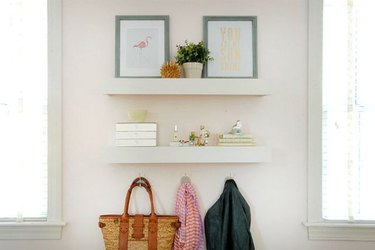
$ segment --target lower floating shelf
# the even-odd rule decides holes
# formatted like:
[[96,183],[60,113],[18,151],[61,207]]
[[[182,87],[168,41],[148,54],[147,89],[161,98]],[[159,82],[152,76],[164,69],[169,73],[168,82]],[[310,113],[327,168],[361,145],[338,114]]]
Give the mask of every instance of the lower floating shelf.
[[201,147],[180,147],[161,146],[157,147],[107,147],[104,152],[105,161],[109,163],[113,163],[117,164],[122,163],[252,163],[271,162],[271,150],[264,146],[238,147],[209,146]]

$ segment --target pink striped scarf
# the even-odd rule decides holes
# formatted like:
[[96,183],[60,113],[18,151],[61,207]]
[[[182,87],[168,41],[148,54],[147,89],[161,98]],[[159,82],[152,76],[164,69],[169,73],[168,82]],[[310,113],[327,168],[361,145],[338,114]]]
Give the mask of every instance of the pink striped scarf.
[[174,250],[202,250],[204,242],[203,239],[203,226],[201,216],[199,210],[198,200],[195,191],[193,187],[190,183],[183,183],[179,188],[177,194],[175,206],[175,213],[180,218],[181,226],[176,233],[174,244]]

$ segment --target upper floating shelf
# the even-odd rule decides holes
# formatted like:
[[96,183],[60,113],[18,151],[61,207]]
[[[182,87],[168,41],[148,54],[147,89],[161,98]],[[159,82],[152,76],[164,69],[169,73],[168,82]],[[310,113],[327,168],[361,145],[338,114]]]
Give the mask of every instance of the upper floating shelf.
[[178,79],[152,78],[113,78],[110,82],[105,84],[105,94],[110,95],[241,95],[264,96],[269,95],[270,92],[266,84],[258,79],[232,79],[234,78],[223,79],[203,78],[199,79],[177,78]]

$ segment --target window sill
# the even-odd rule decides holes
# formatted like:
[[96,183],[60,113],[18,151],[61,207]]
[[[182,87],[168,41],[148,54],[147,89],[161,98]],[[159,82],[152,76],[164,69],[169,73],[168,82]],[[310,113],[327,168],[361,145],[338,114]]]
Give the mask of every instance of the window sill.
[[63,226],[65,226],[66,222],[7,222],[0,222],[0,239],[57,239],[61,239],[61,234]]
[[309,240],[336,240],[359,241],[375,241],[375,224],[370,224],[348,223],[332,223],[324,222],[314,223],[307,222],[303,223],[307,228]]

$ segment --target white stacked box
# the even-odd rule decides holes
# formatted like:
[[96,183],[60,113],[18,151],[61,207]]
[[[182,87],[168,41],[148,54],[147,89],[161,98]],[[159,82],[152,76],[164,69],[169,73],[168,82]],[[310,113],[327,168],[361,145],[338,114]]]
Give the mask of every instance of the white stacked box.
[[140,147],[149,146],[157,146],[157,124],[150,122],[141,123],[131,122],[126,122],[122,123],[116,123],[116,132],[115,136],[116,146]]

